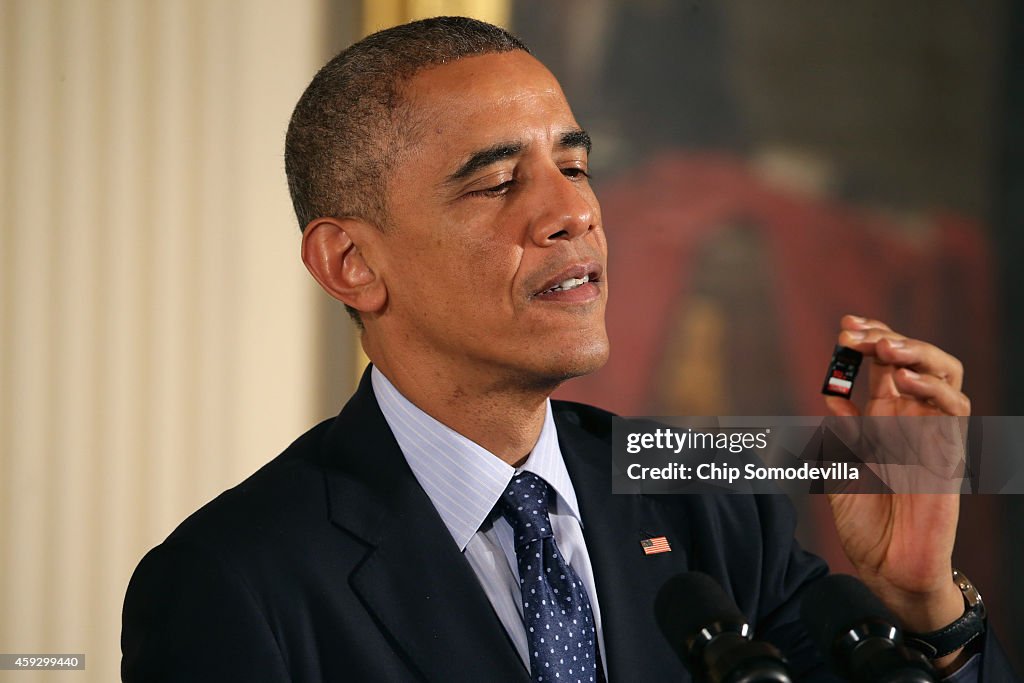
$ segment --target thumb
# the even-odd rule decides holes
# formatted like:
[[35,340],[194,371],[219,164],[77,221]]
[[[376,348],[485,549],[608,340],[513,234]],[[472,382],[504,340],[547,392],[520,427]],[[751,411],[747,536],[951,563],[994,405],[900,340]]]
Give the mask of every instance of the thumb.
[[860,420],[854,419],[860,416],[860,412],[856,405],[847,399],[833,396],[825,396],[825,402],[826,406],[831,415],[823,420],[823,424],[835,434],[851,449],[855,449],[859,441],[860,435]]
[[846,399],[834,396],[825,396],[825,405],[831,415],[839,417],[855,417],[860,415],[860,411],[854,403]]

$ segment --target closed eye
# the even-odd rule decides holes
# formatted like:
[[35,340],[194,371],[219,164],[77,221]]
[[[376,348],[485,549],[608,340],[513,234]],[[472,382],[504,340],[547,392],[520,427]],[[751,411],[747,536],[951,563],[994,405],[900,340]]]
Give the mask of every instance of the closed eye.
[[591,177],[590,173],[584,169],[576,167],[568,167],[562,169],[562,173],[567,177],[574,180],[579,179],[590,179]]
[[[516,179],[511,179],[494,186],[469,192],[469,196],[486,197],[499,197],[507,194],[516,183]],[[584,169],[576,167],[568,167],[561,169],[562,174],[571,180],[577,181],[591,178],[591,174]]]
[[474,196],[495,197],[503,195],[507,193],[515,182],[514,178],[492,187],[470,192],[469,194]]

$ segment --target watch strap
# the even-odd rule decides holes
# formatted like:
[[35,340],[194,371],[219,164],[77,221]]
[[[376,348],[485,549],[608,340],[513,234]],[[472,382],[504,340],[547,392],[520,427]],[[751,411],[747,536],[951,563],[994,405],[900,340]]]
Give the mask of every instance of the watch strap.
[[919,650],[932,660],[952,653],[965,646],[985,631],[985,608],[978,591],[964,575],[954,569],[953,577],[964,596],[966,608],[962,616],[950,624],[941,629],[927,633],[918,633],[904,632],[905,643]]

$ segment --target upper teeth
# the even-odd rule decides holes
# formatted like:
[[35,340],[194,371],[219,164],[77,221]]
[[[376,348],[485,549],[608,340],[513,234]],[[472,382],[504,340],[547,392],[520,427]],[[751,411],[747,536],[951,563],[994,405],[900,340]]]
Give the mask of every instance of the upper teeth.
[[550,291],[563,291],[572,289],[589,282],[589,275],[584,275],[583,278],[568,278],[549,290]]

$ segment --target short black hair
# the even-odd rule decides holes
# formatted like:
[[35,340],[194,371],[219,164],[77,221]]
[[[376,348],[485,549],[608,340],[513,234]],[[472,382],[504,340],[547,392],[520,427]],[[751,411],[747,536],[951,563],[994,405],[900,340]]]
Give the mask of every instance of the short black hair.
[[500,27],[467,17],[435,17],[392,27],[370,35],[339,53],[317,73],[297,104],[290,121],[285,142],[285,165],[292,200],[301,231],[313,220],[320,217],[359,217],[381,225],[386,214],[386,189],[382,180],[396,144],[401,144],[409,122],[403,111],[402,85],[422,69],[447,63],[468,56],[528,49],[519,39]]
[[[285,166],[289,188],[300,231],[318,217],[355,217],[365,219],[382,228],[387,224],[386,173],[398,147],[408,143],[415,122],[406,109],[401,87],[421,69],[444,64],[469,56],[520,50],[530,52],[524,43],[504,29],[472,18],[444,16],[411,22],[374,33],[339,53],[319,70],[299,100],[292,115],[285,139]],[[362,327],[357,311],[345,306],[357,324]]]

